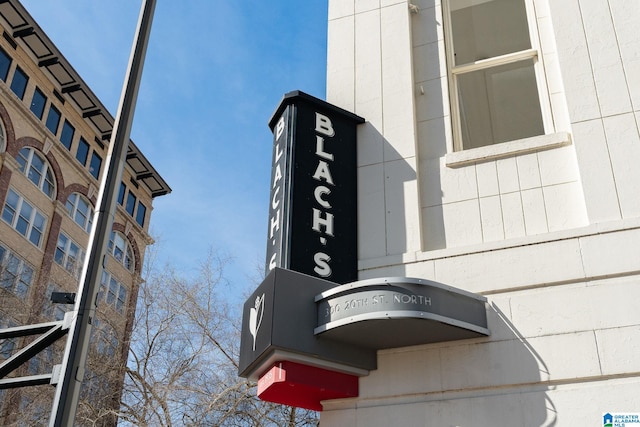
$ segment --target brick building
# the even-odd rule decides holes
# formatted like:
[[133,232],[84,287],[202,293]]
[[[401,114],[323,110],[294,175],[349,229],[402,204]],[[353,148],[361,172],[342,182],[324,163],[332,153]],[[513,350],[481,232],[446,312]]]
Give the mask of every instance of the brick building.
[[[75,292],[86,249],[101,176],[105,173],[107,151],[114,119],[18,0],[0,3],[0,162],[0,328],[58,320],[73,306],[50,303],[51,291]],[[152,241],[148,231],[154,198],[170,193],[171,189],[137,147],[131,141],[119,194],[117,210],[110,240],[107,266],[102,277],[98,322],[94,329],[94,346],[86,377],[89,381],[85,389],[78,422],[84,417],[114,421],[107,414],[109,408],[117,407],[128,350],[127,343],[131,330],[145,249]],[[0,424],[40,425],[51,409],[52,386],[39,386],[1,391],[0,396]],[[51,371],[53,365],[60,363],[63,341],[42,352],[19,370],[22,375],[32,375]],[[6,358],[26,343],[17,338],[0,342],[0,358]]]

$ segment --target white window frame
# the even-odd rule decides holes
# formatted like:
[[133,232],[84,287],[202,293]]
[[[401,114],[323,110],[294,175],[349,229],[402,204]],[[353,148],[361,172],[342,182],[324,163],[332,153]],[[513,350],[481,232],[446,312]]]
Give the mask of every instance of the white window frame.
[[[56,193],[56,186],[55,177],[47,159],[39,153],[32,147],[23,147],[18,154],[17,159],[20,165],[20,169],[23,174],[46,195],[53,200]],[[43,168],[39,169],[33,165],[33,160],[35,156],[42,162]],[[36,172],[39,176],[37,183],[33,178],[31,171]],[[45,191],[45,183],[49,184],[50,192]]]
[[[83,247],[71,239],[68,235],[61,231],[59,235],[54,256],[54,261],[74,276],[74,277],[79,278],[85,258],[85,251]],[[74,258],[71,251],[75,251],[76,255]],[[61,260],[59,254],[62,254]]]
[[101,278],[101,283],[98,301],[103,301],[119,313],[124,315],[126,308],[129,291],[126,286],[115,278],[113,275],[105,270],[103,270]]
[[0,122],[0,153],[4,152],[6,149],[6,134],[4,124],[1,119]]
[[[24,237],[37,247],[40,248],[42,243],[47,224],[47,217],[29,202],[20,194],[11,188],[10,188],[7,194],[4,206],[2,212],[2,219]],[[21,218],[28,224],[24,234],[17,228],[18,222]],[[18,199],[16,206],[10,205],[8,200],[11,194],[15,195]],[[37,243],[32,241],[32,234],[34,229],[41,233]],[[23,209],[25,205],[32,209],[28,219],[23,215]],[[13,212],[11,220],[9,222],[5,216],[5,210],[6,212],[8,206]],[[42,220],[42,228],[40,229],[34,225],[35,219],[39,216]]]
[[[73,193],[67,198],[66,207],[68,215],[78,225],[87,232],[90,232],[92,224],[94,213],[92,205],[87,198],[79,193]],[[79,208],[81,203],[86,204],[88,213],[86,216]],[[78,221],[78,216],[79,216],[85,220]]]
[[129,271],[133,271],[135,264],[135,258],[133,254],[133,251],[129,242],[125,235],[117,231],[112,231],[110,235],[108,246],[109,253],[121,264]]
[[[442,0],[442,6],[445,46],[447,64],[453,140],[453,152],[459,152],[473,150],[482,150],[492,145],[475,148],[465,149],[463,143],[457,77],[470,72],[483,70],[528,59],[533,60],[541,112],[544,129],[544,136],[553,133],[555,129],[551,108],[551,103],[546,80],[544,66],[539,41],[537,21],[532,0],[524,0],[528,23],[531,48],[524,50],[477,61],[471,63],[456,65],[454,57],[453,35],[451,23],[451,17],[450,0]],[[501,142],[493,145],[500,145],[506,142]]]
[[[29,293],[34,281],[36,272],[33,266],[4,246],[0,245],[3,250],[0,256],[0,288],[11,292],[15,295],[24,299],[28,298]],[[11,261],[18,264],[14,271],[9,270]]]
[[103,356],[114,357],[119,348],[120,344],[117,333],[111,325],[98,319],[95,319],[95,326],[94,326],[92,339],[94,343],[96,351]]

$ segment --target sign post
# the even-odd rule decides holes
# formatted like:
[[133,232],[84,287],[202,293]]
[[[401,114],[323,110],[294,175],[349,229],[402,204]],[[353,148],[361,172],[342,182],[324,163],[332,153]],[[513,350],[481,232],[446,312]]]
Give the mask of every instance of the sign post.
[[60,381],[56,387],[49,427],[73,427],[75,419],[81,386],[83,380],[97,298],[105,253],[115,213],[115,202],[123,171],[134,113],[153,16],[156,0],[143,0],[136,35],[132,49],[128,68],[107,157],[107,168],[102,178],[93,224],[89,239],[89,250],[86,255],[79,288],[68,337],[60,372]]

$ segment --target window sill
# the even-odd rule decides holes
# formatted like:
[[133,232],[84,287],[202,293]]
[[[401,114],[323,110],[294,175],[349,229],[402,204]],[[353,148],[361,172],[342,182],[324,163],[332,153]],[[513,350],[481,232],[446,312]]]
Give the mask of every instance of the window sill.
[[452,168],[460,167],[472,164],[485,162],[513,156],[532,153],[564,146],[571,144],[571,135],[567,132],[559,132],[550,134],[527,138],[513,141],[446,154],[445,158],[446,166]]

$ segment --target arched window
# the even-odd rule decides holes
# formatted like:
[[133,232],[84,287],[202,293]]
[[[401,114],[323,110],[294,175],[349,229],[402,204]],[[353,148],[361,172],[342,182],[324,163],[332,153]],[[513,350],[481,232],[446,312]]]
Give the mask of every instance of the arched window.
[[124,235],[119,232],[112,231],[110,236],[109,243],[109,251],[113,256],[117,260],[125,266],[129,271],[133,271],[134,261],[133,252],[127,240]]
[[91,228],[94,212],[90,203],[86,198],[78,193],[72,193],[67,200],[66,207],[68,214],[78,225],[86,231],[89,232]]
[[53,200],[55,193],[55,183],[51,169],[46,159],[30,147],[23,147],[20,151],[16,159],[19,163],[21,172],[48,196]]
[[0,153],[5,151],[6,149],[6,135],[4,127],[4,125],[0,119]]

